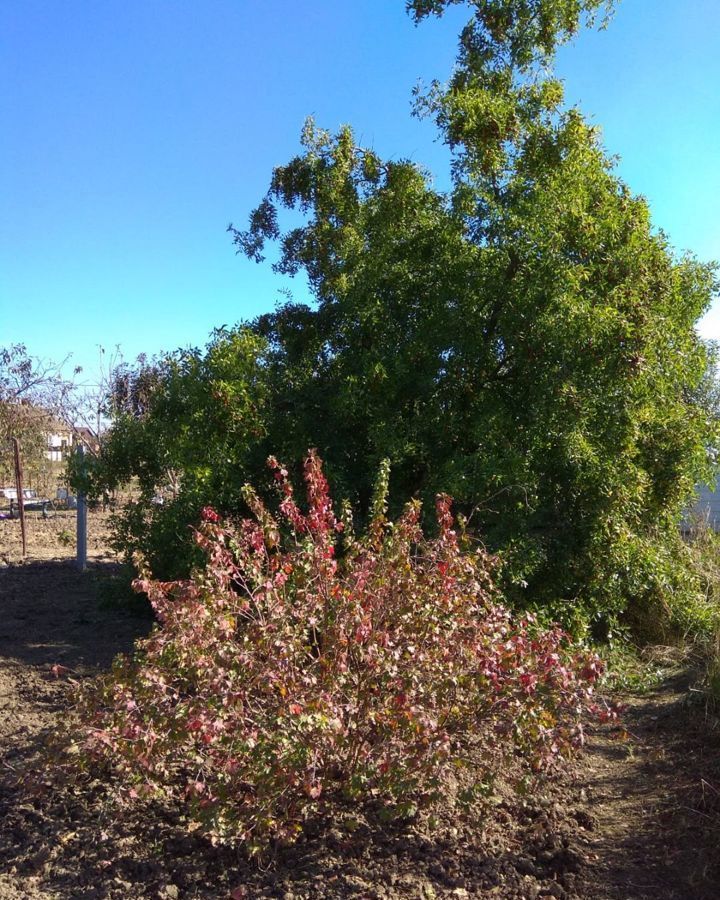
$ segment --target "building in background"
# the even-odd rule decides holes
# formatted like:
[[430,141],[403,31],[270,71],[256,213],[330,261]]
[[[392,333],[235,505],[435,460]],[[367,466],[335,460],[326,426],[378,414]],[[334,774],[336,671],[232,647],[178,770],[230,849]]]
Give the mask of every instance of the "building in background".
[[53,417],[49,417],[47,423],[44,427],[46,432],[47,442],[46,458],[53,462],[62,462],[73,448],[75,436],[73,428],[57,419]]
[[695,503],[686,511],[681,524],[681,529],[684,534],[690,534],[696,527],[708,525],[714,532],[720,532],[720,493],[718,482],[712,488],[705,485],[698,485],[697,490],[697,497]]

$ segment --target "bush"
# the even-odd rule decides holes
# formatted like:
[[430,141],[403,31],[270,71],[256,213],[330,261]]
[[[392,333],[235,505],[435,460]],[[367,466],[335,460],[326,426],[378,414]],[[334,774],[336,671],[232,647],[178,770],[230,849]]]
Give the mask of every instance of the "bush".
[[691,647],[703,671],[701,686],[704,690],[703,699],[715,711],[720,708],[720,536],[711,526],[707,517],[697,516],[690,520],[686,544],[694,572],[699,582],[698,598],[690,611],[692,616],[685,616],[681,623],[684,627],[681,636]]
[[205,348],[182,349],[150,362],[141,357],[135,367],[122,366],[114,373],[106,411],[112,419],[112,426],[103,436],[99,455],[69,459],[67,476],[74,489],[94,499],[131,483],[133,498],[113,516],[113,545],[130,563],[133,552],[142,549],[157,576],[167,579],[187,576],[193,564],[200,559],[193,542],[191,525],[197,521],[201,508],[211,501],[224,510],[236,511],[241,506],[240,493],[243,483],[262,468],[266,454],[256,447],[263,436],[268,387],[264,361],[264,341],[242,326],[232,330],[216,329]]
[[587,709],[601,667],[597,657],[573,649],[560,629],[540,629],[530,616],[516,622],[498,601],[493,585],[496,562],[480,548],[469,548],[455,529],[448,496],[437,497],[438,537],[427,541],[419,526],[419,503],[410,503],[395,524],[385,518],[388,467],[382,469],[372,506],[372,519],[364,538],[355,538],[349,514],[336,518],[319,457],[311,452],[306,460],[307,513],[297,505],[286,469],[269,459],[281,496],[277,520],[248,486],[244,495],[256,518],[231,525],[207,507],[195,536],[208,561],[185,581],[159,582],[143,571],[135,589],[147,593],[160,622],[148,638],[138,643],[134,658],[118,658],[111,673],[92,688],[82,703],[84,725],[72,753],[85,764],[108,763],[120,776],[125,798],[158,796],[189,804],[193,818],[215,841],[244,841],[250,850],[260,850],[270,839],[293,840],[310,812],[340,794],[359,800],[380,799],[396,814],[406,814],[413,805],[451,795],[458,771],[467,774],[459,801],[471,799],[507,756],[522,753],[530,775],[542,772],[582,740],[581,714]]

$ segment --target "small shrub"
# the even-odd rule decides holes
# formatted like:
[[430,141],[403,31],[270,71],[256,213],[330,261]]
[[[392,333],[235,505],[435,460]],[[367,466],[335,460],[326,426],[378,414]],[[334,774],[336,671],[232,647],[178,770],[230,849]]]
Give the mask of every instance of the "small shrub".
[[703,671],[701,686],[704,692],[701,696],[708,706],[715,711],[720,709],[720,535],[714,531],[706,517],[699,516],[692,520],[687,540],[687,546],[692,562],[692,567],[699,581],[699,595],[694,607],[694,616],[683,637],[692,647]]
[[685,542],[686,550],[690,557],[692,570],[698,581],[695,609],[687,634],[690,638],[704,640],[710,638],[720,625],[720,535],[715,532],[706,517],[698,516],[690,522],[691,526]]
[[251,851],[261,850],[270,839],[293,840],[310,812],[334,796],[382,800],[397,814],[451,793],[459,770],[468,772],[463,797],[484,789],[502,757],[522,753],[531,772],[540,773],[582,740],[581,720],[601,668],[597,657],[574,651],[560,629],[540,629],[529,616],[516,622],[498,601],[492,580],[497,563],[481,549],[462,548],[446,495],[437,497],[438,538],[427,540],[420,531],[420,505],[412,502],[395,524],[386,519],[387,467],[381,473],[368,532],[356,539],[348,512],[336,518],[319,457],[311,452],[305,463],[307,512],[298,507],[285,469],[271,458],[270,465],[281,494],[277,520],[249,487],[244,496],[256,518],[231,525],[207,507],[195,536],[208,561],[186,581],[158,582],[143,570],[135,589],[146,592],[160,622],[148,638],[138,642],[134,658],[118,658],[111,673],[90,690],[83,703],[83,732],[71,751],[83,764],[108,763],[122,778],[126,798],[159,796],[189,804],[193,818],[215,840],[243,840]]
[[57,539],[59,544],[64,547],[74,547],[76,540],[75,536],[69,529],[61,529],[57,534]]

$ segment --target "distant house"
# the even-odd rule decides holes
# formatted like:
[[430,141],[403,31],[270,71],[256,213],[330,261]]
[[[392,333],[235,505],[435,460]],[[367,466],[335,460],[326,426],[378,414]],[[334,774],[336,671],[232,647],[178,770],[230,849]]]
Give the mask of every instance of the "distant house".
[[720,484],[716,483],[714,490],[705,485],[699,485],[697,489],[697,498],[695,502],[686,512],[681,523],[681,529],[685,534],[689,533],[698,522],[705,523],[716,532],[720,532]]
[[72,426],[52,418],[48,423],[47,438],[48,446],[46,457],[52,461],[63,461],[77,446],[83,446],[87,452],[94,454],[99,450],[99,439],[93,430],[84,426]]
[[[48,410],[25,402],[21,402],[12,408],[13,418],[16,424],[18,434],[22,434],[25,429],[30,428],[38,435],[44,434],[46,442],[45,458],[52,462],[62,462],[75,447],[81,445],[91,452],[97,452],[99,445],[98,437],[89,427],[73,426]],[[13,433],[12,423],[9,432]]]
[[54,462],[62,462],[73,447],[75,442],[75,438],[74,431],[72,427],[54,418],[49,418],[46,427],[47,443],[46,458]]

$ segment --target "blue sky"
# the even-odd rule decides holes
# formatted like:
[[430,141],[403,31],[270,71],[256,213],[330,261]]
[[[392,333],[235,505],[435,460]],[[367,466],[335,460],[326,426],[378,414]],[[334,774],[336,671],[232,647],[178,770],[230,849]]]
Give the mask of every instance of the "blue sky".
[[[324,128],[350,122],[361,142],[390,157],[410,157],[442,175],[447,159],[431,125],[410,118],[411,90],[416,81],[449,75],[464,9],[414,28],[400,0],[105,0],[13,0],[0,6],[0,343],[25,342],[32,354],[59,359],[68,353],[90,373],[96,366],[98,347],[120,344],[126,357],[204,343],[212,327],[251,317],[274,306],[285,286],[302,298],[304,287],[236,256],[225,229],[230,220],[241,226],[265,191],[272,168],[296,154],[303,120],[311,113]],[[607,32],[584,34],[559,57],[568,98],[602,126],[607,148],[621,157],[619,172],[635,191],[648,196],[656,226],[664,228],[677,248],[693,250],[701,259],[720,259],[720,4],[715,0],[623,0]],[[701,325],[704,336],[720,338],[720,305]]]

